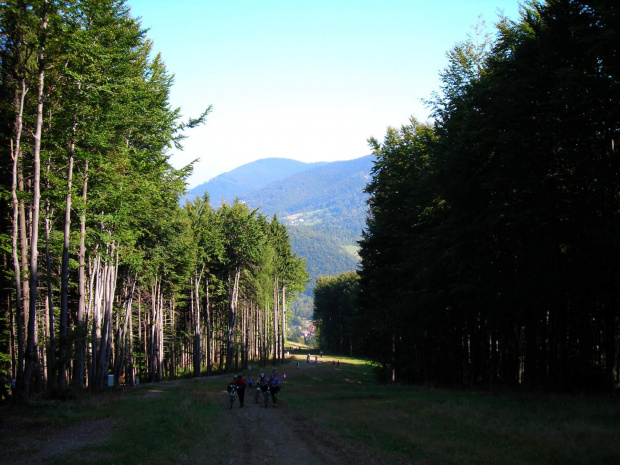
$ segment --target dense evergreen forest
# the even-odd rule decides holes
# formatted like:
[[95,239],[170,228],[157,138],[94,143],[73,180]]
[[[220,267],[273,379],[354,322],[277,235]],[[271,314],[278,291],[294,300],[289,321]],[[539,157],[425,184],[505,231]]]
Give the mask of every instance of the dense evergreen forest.
[[[413,120],[399,129],[388,129],[383,141],[370,140],[377,158],[368,187],[370,214],[361,243],[362,267],[358,281],[346,276],[317,284],[315,310],[324,345],[366,355],[377,361],[386,380],[459,386],[506,385],[556,389],[617,389],[620,379],[620,242],[620,111],[620,4],[610,0],[552,0],[526,3],[517,22],[501,18],[492,35],[479,26],[471,37],[448,52],[449,65],[441,74],[442,88],[428,100],[435,114],[432,125]],[[335,297],[359,285],[358,305],[343,304]]]
[[22,1],[12,0],[0,3],[0,134],[2,206],[0,241],[2,253],[0,304],[0,385],[3,397],[11,379],[16,379],[16,397],[26,404],[32,394],[65,395],[73,388],[101,389],[112,374],[116,385],[221,371],[284,357],[288,297],[304,289],[307,279],[304,261],[292,253],[285,226],[238,202],[213,209],[207,197],[178,206],[191,166],[178,170],[169,164],[169,148],[180,145],[186,131],[205,122],[210,108],[195,119],[181,120],[180,110],[171,108],[168,100],[172,79],[159,55],[152,56],[150,40],[123,0]]

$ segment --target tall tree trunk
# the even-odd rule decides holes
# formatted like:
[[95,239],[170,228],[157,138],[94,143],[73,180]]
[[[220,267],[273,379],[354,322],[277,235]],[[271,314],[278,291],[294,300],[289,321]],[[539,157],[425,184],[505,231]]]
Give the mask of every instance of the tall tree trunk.
[[43,98],[45,71],[45,38],[48,21],[47,16],[48,0],[44,0],[42,23],[42,30],[38,61],[38,79],[37,112],[34,140],[33,187],[33,196],[30,251],[30,293],[28,331],[23,385],[22,398],[25,404],[29,402],[30,379],[33,373],[33,368],[36,364],[35,337],[36,304],[38,277],[38,229],[40,205],[40,159],[43,116]]
[[161,381],[164,377],[164,317],[163,319],[164,311],[164,302],[162,288],[162,283],[160,279],[159,289],[158,318],[158,381]]
[[[26,214],[26,207],[25,202],[22,197],[19,202],[19,230],[20,248],[21,252],[20,257],[21,269],[24,273],[28,270],[29,256],[29,239],[28,224],[31,219],[31,207],[28,211],[29,221],[27,221]],[[24,332],[21,336],[24,343],[24,357],[22,357],[20,370],[23,375],[23,369],[25,353],[25,333],[28,322],[28,315],[30,304],[30,284],[29,273],[22,278],[22,311],[23,309],[22,320],[24,323]],[[26,184],[24,180],[23,169],[23,163],[19,165],[18,176],[18,191],[23,193],[26,189]]]
[[133,318],[130,312],[129,319],[129,329],[127,349],[128,351],[127,355],[126,374],[126,379],[127,385],[131,386],[135,386],[135,368],[133,350]]
[[274,317],[274,327],[273,325],[274,333],[274,350],[273,355],[274,365],[278,363],[279,347],[279,337],[280,335],[278,325],[279,327],[279,299],[278,278],[276,277],[274,281],[274,296],[273,303],[274,307],[273,311]]
[[282,343],[280,361],[284,361],[286,341],[286,286],[282,285],[282,295],[281,308],[282,312],[281,327],[281,339]]
[[[127,347],[128,329],[131,318],[134,290],[135,292],[135,284],[137,280],[137,274],[135,274],[128,284],[128,291],[125,304],[125,311],[123,325],[119,330],[119,336],[116,345],[118,355],[115,360],[115,386],[120,386],[121,375],[125,366],[126,355],[128,351]],[[131,345],[131,340],[128,344]]]
[[102,390],[107,377],[112,345],[112,311],[115,292],[117,268],[118,264],[118,252],[114,244],[110,244],[108,251],[109,259],[103,264],[103,260],[99,260],[99,271],[97,272],[96,289],[97,297],[95,307],[100,306],[101,326],[98,344],[93,340],[93,358],[95,362],[93,365],[95,379],[94,384],[95,390]]
[[201,320],[200,303],[200,283],[204,270],[204,266],[199,275],[197,272],[193,280],[193,293],[194,301],[193,299],[194,317],[194,354],[193,367],[194,377],[200,377],[201,371],[201,362],[202,358],[201,345],[201,333],[200,324]]
[[[17,197],[17,172],[19,164],[19,150],[13,150],[13,141],[11,141],[11,154],[13,158],[13,175],[12,188],[13,212],[12,254],[16,294],[16,308],[15,317],[17,329],[17,353],[16,362],[13,366],[17,365],[14,375],[21,387],[23,375],[24,346],[23,315],[24,310],[23,306],[21,276],[21,268],[17,250],[18,246],[17,242],[18,234],[19,208],[19,203]],[[19,148],[19,142],[15,145]]]
[[205,313],[206,319],[205,323],[206,329],[206,337],[207,341],[206,346],[207,352],[206,356],[207,366],[207,376],[211,376],[212,362],[212,350],[211,346],[212,342],[211,315],[209,289],[209,280],[207,277],[206,282],[206,298]]
[[156,337],[157,305],[157,278],[151,288],[151,312],[149,324],[150,324],[150,345],[148,353],[149,355],[149,361],[148,365],[149,369],[149,376],[150,382],[155,382],[155,376],[156,344]]
[[[59,387],[63,392],[66,388],[67,378],[67,356],[68,342],[67,338],[68,322],[69,261],[70,234],[72,199],[72,192],[73,172],[75,156],[75,140],[77,125],[77,109],[74,109],[72,126],[68,165],[67,184],[67,192],[65,202],[65,216],[63,232],[63,247],[61,271],[61,286],[60,307],[59,330]],[[82,84],[78,83],[78,93]]]
[[53,293],[51,274],[52,276],[50,250],[49,246],[50,240],[50,235],[52,228],[52,222],[51,220],[53,213],[48,201],[46,208],[45,248],[47,279],[47,302],[46,309],[48,313],[48,326],[47,324],[49,342],[47,349],[47,373],[48,389],[50,390],[57,384],[56,367],[56,344],[54,318]]
[[237,267],[232,276],[229,272],[228,283],[229,305],[228,328],[226,352],[226,361],[224,370],[227,374],[232,366],[233,356],[233,342],[237,319],[239,282],[240,278],[241,270]]
[[100,268],[99,264],[101,255],[97,253],[98,248],[96,245],[93,259],[89,260],[89,273],[90,277],[89,284],[89,296],[88,315],[92,314],[91,338],[90,347],[90,359],[88,365],[88,385],[89,391],[95,389],[95,369],[97,362],[97,354],[96,349],[100,330],[99,326],[100,304],[100,293],[97,285]]
[[151,330],[150,332],[151,342],[149,353],[150,354],[149,369],[149,373],[151,382],[157,381],[161,381],[163,373],[163,299],[161,289],[161,281],[156,279],[152,287],[152,306],[150,326]]
[[[23,131],[23,115],[26,95],[28,91],[25,78],[20,71],[20,63],[22,59],[17,48],[18,57],[15,61],[14,74],[20,85],[15,87],[14,102],[15,111],[14,134],[14,142],[11,138],[11,154],[13,162],[12,181],[13,221],[12,244],[13,265],[15,274],[16,298],[16,309],[15,316],[17,347],[16,361],[13,365],[13,376],[17,381],[18,391],[22,385],[25,351],[25,323],[24,318],[28,302],[27,291],[29,281],[22,282],[22,271],[27,269],[24,201],[17,198],[17,190],[24,191],[22,171],[21,144],[21,139]],[[18,252],[18,236],[21,240],[22,253],[20,258]],[[23,224],[23,228],[19,227]]]
[[85,362],[86,358],[86,347],[87,327],[85,319],[86,273],[86,248],[85,244],[86,230],[86,207],[88,180],[88,160],[85,160],[84,173],[82,188],[83,209],[80,215],[80,239],[78,255],[78,305],[75,326],[76,337],[75,338],[75,346],[73,382],[75,387],[79,387],[83,386]]

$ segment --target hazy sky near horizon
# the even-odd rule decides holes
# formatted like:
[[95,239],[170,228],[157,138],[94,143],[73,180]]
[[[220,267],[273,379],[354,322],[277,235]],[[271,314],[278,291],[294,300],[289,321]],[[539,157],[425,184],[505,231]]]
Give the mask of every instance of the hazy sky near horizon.
[[155,52],[160,52],[169,72],[175,76],[170,105],[181,108],[184,118],[198,116],[209,104],[214,107],[204,126],[188,131],[182,152],[174,151],[170,162],[178,168],[198,158],[188,186],[196,186],[217,175],[258,159],[270,157],[290,158],[306,162],[348,160],[370,154],[367,139],[372,136],[382,140],[388,126],[400,127],[412,116],[426,122],[430,111],[422,101],[440,88],[439,73],[447,64],[446,53],[470,34],[481,16],[491,30],[500,11],[512,20],[518,19],[518,0],[269,0],[126,0],[133,17],[140,17]]

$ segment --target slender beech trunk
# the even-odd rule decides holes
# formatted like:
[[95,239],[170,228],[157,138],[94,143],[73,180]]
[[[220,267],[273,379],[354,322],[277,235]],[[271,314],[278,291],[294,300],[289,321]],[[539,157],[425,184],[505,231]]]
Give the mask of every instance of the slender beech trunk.
[[126,375],[126,379],[127,385],[131,386],[135,386],[135,368],[133,350],[133,318],[130,313],[129,324],[129,332],[128,337],[129,341],[127,345],[127,354]]
[[176,379],[178,373],[177,348],[176,322],[176,301],[173,296],[170,303],[170,320],[168,324],[168,327],[173,329],[170,340],[169,349],[169,353],[170,379]]
[[206,343],[206,347],[207,355],[206,353],[207,376],[211,376],[212,363],[211,356],[212,352],[211,348],[212,340],[211,317],[210,301],[209,290],[209,280],[207,277],[206,282],[206,294],[205,317],[206,317],[205,324],[206,328],[205,329],[207,342]]
[[[26,216],[26,207],[25,202],[22,197],[19,202],[19,238],[21,254],[20,255],[21,268],[25,273],[28,269],[29,258],[29,242],[28,237],[29,235]],[[29,297],[30,282],[29,275],[27,274],[23,277],[22,284],[22,305],[23,309],[22,320],[24,323],[24,334],[28,321],[28,313],[30,305],[30,295]],[[26,189],[23,173],[23,163],[19,165],[18,176],[18,191],[24,193]],[[24,357],[22,357],[21,368],[23,374],[23,369],[25,353],[25,334],[21,335],[24,342]],[[28,209],[28,215],[31,216],[31,209]]]
[[115,361],[115,386],[120,386],[120,381],[123,369],[125,368],[126,355],[129,351],[126,345],[131,345],[131,339],[127,344],[128,334],[128,328],[130,323],[133,303],[133,297],[135,289],[135,284],[137,280],[137,274],[135,274],[128,284],[128,294],[126,298],[124,319],[122,329],[120,329],[116,347],[117,345],[118,356]]
[[117,270],[118,264],[118,252],[112,243],[109,253],[113,263],[107,262],[103,265],[103,273],[100,273],[100,283],[103,293],[103,317],[99,347],[97,359],[96,388],[100,390],[102,389],[107,378],[108,370],[110,361],[112,344],[112,311],[115,292]]
[[94,381],[93,372],[95,352],[93,349],[96,343],[96,338],[95,305],[97,296],[95,290],[95,276],[97,272],[97,267],[93,265],[97,263],[99,255],[97,254],[98,246],[95,246],[94,255],[95,259],[88,259],[88,274],[89,278],[88,303],[84,320],[83,332],[86,333],[89,326],[89,320],[92,320],[92,326],[90,342],[87,343],[85,335],[84,340],[84,346],[83,351],[86,357],[82,365],[87,369],[83,376],[88,380],[88,386],[89,392],[94,386]]
[[273,356],[274,364],[278,363],[279,347],[279,327],[278,329],[279,321],[279,299],[278,278],[276,277],[274,281],[274,297],[273,301],[274,309],[273,307],[274,321],[274,327],[273,325],[274,333],[274,337]]
[[164,377],[164,321],[163,317],[164,311],[163,302],[164,304],[162,288],[162,283],[160,280],[159,286],[160,288],[158,294],[159,294],[158,311],[158,325],[157,323],[158,334],[158,381],[161,381]]
[[[15,317],[17,329],[17,367],[15,374],[20,386],[23,375],[24,342],[23,333],[23,306],[21,276],[21,268],[17,250],[18,246],[17,242],[18,232],[19,210],[19,203],[17,197],[17,172],[19,164],[19,150],[13,150],[13,141],[11,141],[11,153],[13,160],[13,174],[12,189],[13,211],[12,257],[13,259],[14,275],[16,292],[16,306]],[[19,148],[19,141],[15,146]]]
[[264,363],[265,365],[268,361],[270,353],[270,342],[269,338],[270,328],[270,308],[267,302],[264,309],[264,330],[263,328],[264,334],[264,342],[263,346],[264,350],[264,355],[263,357]]
[[248,365],[248,354],[247,345],[248,339],[247,335],[248,331],[247,308],[247,303],[242,306],[241,339],[241,366],[244,370]]
[[157,295],[157,277],[155,282],[152,286],[151,291],[151,312],[149,324],[150,326],[150,345],[148,353],[149,355],[149,361],[148,365],[149,369],[149,373],[150,383],[155,381],[156,339],[156,317]]
[[[77,108],[75,108],[73,114],[67,176],[67,192],[65,200],[65,214],[63,234],[63,247],[61,271],[61,286],[60,307],[59,330],[59,386],[62,391],[66,390],[67,376],[67,356],[68,342],[67,338],[68,324],[69,261],[70,234],[72,199],[72,192],[73,172],[75,156],[75,140],[77,125]],[[81,88],[81,83],[78,83],[78,93]]]
[[47,275],[47,302],[46,306],[47,314],[47,323],[48,335],[49,340],[47,350],[47,381],[49,391],[57,384],[56,368],[56,341],[55,334],[54,313],[53,298],[51,260],[49,244],[50,242],[50,235],[52,228],[52,222],[53,210],[47,201],[46,211],[45,244],[46,267]]
[[238,267],[231,276],[229,272],[228,283],[229,305],[228,328],[226,354],[225,372],[228,373],[232,365],[233,357],[233,342],[235,331],[237,318],[238,304],[238,290],[241,271]]
[[194,377],[200,377],[201,371],[201,362],[202,358],[201,345],[201,330],[200,325],[201,321],[200,302],[200,283],[204,270],[204,266],[198,275],[197,272],[193,280],[193,294],[194,298],[193,302],[194,316],[194,350],[193,369]]
[[91,349],[91,358],[89,366],[89,390],[93,389],[97,390],[96,381],[96,376],[98,360],[98,352],[97,350],[101,333],[100,323],[101,319],[102,293],[99,276],[102,271],[100,264],[101,258],[96,249],[91,269],[90,290],[91,299],[90,307],[92,311]]
[[[14,142],[11,138],[11,154],[13,162],[12,179],[13,222],[12,243],[12,253],[16,294],[16,307],[15,316],[17,347],[16,361],[13,365],[13,376],[17,381],[18,390],[22,383],[24,364],[24,347],[25,343],[24,332],[24,313],[28,307],[27,293],[28,281],[22,282],[21,270],[26,270],[26,243],[24,206],[23,201],[18,201],[17,190],[23,191],[23,184],[21,156],[21,138],[23,131],[23,114],[27,89],[25,77],[18,78],[20,86],[15,88],[14,105],[16,112],[14,127]],[[18,57],[15,62],[14,75],[18,77],[21,73],[19,67],[21,57],[18,49]],[[22,253],[20,262],[18,251],[18,237],[22,233],[21,239]],[[23,221],[24,228],[19,228]],[[14,334],[12,325],[12,334]]]
[[48,1],[44,2],[42,22],[42,30],[38,61],[38,79],[37,112],[34,140],[33,187],[32,221],[31,225],[30,256],[30,293],[28,331],[23,384],[22,399],[25,403],[29,403],[30,378],[33,374],[37,356],[35,346],[36,303],[38,278],[38,230],[40,203],[40,159],[43,116],[43,98],[45,71],[45,37],[48,21],[47,15]]
[[152,305],[150,327],[150,347],[149,374],[151,382],[157,381],[161,381],[163,373],[163,299],[161,295],[161,282],[157,278],[152,287]]
[[284,361],[286,342],[286,286],[282,285],[282,295],[281,308],[282,312],[281,327],[281,339],[282,343],[281,350],[281,361]]
[[85,319],[86,273],[86,248],[85,244],[86,230],[86,207],[88,180],[88,160],[85,160],[84,173],[82,188],[82,201],[83,199],[82,211],[80,215],[80,239],[78,255],[78,305],[75,326],[76,337],[75,340],[75,352],[73,370],[73,382],[74,386],[79,387],[83,386],[84,378],[84,371],[86,356],[85,350],[86,346],[87,327]]

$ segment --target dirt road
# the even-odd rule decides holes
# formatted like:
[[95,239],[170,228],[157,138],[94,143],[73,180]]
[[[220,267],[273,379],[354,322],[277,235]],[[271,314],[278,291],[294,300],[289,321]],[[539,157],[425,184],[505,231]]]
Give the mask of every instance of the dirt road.
[[[244,465],[266,463],[273,465],[352,465],[381,463],[372,459],[368,452],[353,447],[325,426],[301,414],[296,405],[287,400],[286,389],[290,387],[285,383],[276,409],[271,402],[266,409],[263,402],[255,403],[253,390],[248,388],[244,408],[240,408],[238,399],[232,409],[228,409],[224,378],[219,377],[203,378],[199,382],[222,385],[222,390],[206,386],[205,395],[208,401],[220,407],[216,425],[208,424],[210,433],[205,430],[204,439],[180,458],[178,463],[193,464]],[[0,421],[0,443],[5,452],[0,455],[0,465],[51,464],[64,457],[71,457],[78,450],[83,463],[101,460],[101,454],[97,458],[89,452],[89,446],[105,443],[110,433],[121,421],[108,418],[86,421],[67,427],[55,428],[49,425],[33,423],[12,427]],[[147,391],[137,399],[149,399],[186,381],[170,381],[139,388]],[[137,456],[134,463],[139,464],[141,460]]]
[[[353,449],[343,440],[320,425],[300,415],[295,408],[287,403],[285,393],[281,396],[276,409],[270,403],[267,409],[262,402],[255,404],[252,389],[246,399],[244,408],[240,408],[237,400],[222,426],[230,453],[217,463],[232,465],[254,463],[269,463],[275,465],[342,465],[373,464],[367,454]],[[226,408],[225,400],[220,400],[222,408]]]

